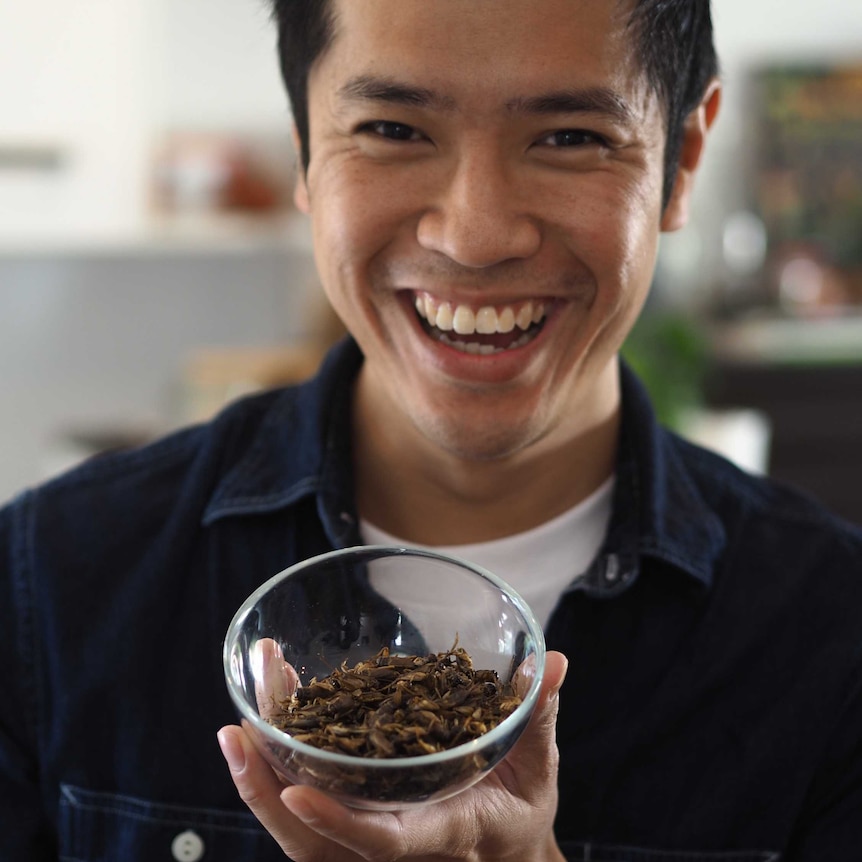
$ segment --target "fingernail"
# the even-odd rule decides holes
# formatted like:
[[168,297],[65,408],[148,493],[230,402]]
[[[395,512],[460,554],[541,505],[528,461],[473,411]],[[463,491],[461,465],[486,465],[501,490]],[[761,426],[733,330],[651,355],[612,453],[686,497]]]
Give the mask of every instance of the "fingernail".
[[566,658],[562,673],[557,684],[549,691],[548,701],[551,702],[558,698],[560,691],[565,680],[567,669],[568,671],[568,661]]
[[231,733],[227,733],[223,731],[219,731],[217,736],[222,753],[228,765],[231,772],[236,774],[240,773],[244,770],[246,763],[246,758],[241,742]]

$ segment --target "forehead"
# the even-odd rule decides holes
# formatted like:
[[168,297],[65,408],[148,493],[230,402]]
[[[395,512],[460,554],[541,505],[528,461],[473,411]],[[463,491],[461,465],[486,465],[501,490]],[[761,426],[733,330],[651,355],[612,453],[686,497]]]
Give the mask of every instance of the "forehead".
[[633,98],[639,92],[646,99],[647,83],[634,51],[634,33],[629,24],[635,0],[331,0],[333,39],[312,70],[311,84],[319,67],[331,89],[353,76],[387,76],[430,87],[439,92],[482,100],[506,94],[510,98],[564,86],[611,86]]

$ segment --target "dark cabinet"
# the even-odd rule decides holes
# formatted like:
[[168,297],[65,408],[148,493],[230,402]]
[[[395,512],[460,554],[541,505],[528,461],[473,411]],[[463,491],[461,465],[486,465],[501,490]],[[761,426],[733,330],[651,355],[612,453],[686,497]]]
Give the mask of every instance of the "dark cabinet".
[[796,485],[817,497],[836,513],[862,525],[862,363],[812,365],[776,364],[748,361],[717,361],[708,376],[706,394],[708,405],[715,407],[755,407],[769,418],[772,428],[768,473],[775,478]]

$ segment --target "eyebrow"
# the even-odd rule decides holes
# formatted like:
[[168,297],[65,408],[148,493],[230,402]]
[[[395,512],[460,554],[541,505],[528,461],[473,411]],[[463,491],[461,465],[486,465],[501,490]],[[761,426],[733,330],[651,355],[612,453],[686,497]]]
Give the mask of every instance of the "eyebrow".
[[507,109],[515,113],[546,115],[551,114],[569,114],[588,113],[605,115],[616,121],[629,124],[637,121],[637,114],[625,99],[614,91],[606,88],[595,87],[576,90],[561,90],[530,97],[516,98],[506,103]]
[[451,110],[456,106],[454,100],[426,88],[405,84],[390,78],[365,75],[361,75],[351,79],[338,90],[339,97],[348,101],[369,101],[418,107],[426,107]]
[[[637,114],[625,99],[611,89],[599,87],[554,91],[527,97],[517,97],[506,102],[505,109],[511,113],[543,115],[590,113],[604,115],[615,121],[630,124],[638,121]],[[367,101],[451,111],[457,107],[455,100],[430,89],[404,83],[392,78],[369,75],[360,75],[351,79],[337,91],[340,98],[346,101]]]

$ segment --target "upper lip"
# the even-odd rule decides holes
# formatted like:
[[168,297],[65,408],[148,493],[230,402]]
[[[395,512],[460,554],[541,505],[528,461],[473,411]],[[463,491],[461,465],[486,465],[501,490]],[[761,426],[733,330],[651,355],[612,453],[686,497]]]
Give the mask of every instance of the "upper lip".
[[554,297],[547,294],[537,294],[529,295],[521,294],[505,296],[500,294],[494,294],[489,291],[478,291],[474,290],[464,291],[448,287],[442,290],[419,288],[409,289],[413,299],[420,296],[430,296],[437,303],[447,302],[454,306],[461,305],[467,306],[475,310],[484,307],[502,308],[508,306],[515,306],[528,302],[549,304],[555,301]]

